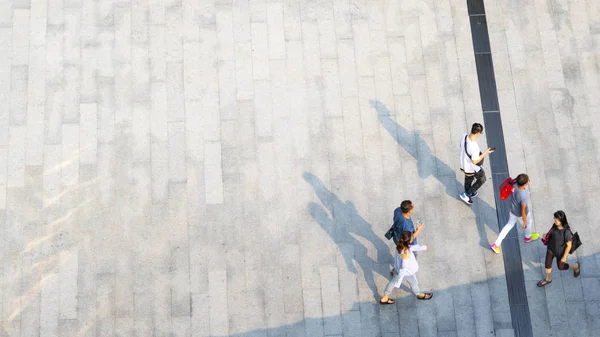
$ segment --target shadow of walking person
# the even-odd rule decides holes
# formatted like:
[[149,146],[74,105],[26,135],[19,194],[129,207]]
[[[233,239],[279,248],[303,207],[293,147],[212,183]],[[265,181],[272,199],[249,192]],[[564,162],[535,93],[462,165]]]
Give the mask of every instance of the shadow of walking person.
[[[387,278],[389,270],[384,270],[392,261],[390,250],[382,238],[374,233],[371,225],[359,215],[354,205],[349,201],[342,201],[326,187],[320,179],[311,173],[305,172],[303,177],[314,189],[322,205],[312,202],[307,205],[307,210],[338,246],[345,260],[348,270],[353,273],[358,273],[353,261],[359,265],[364,275],[365,281],[373,293],[375,299],[380,298],[372,272],[377,272]],[[351,234],[367,239],[377,250],[377,260],[369,257],[367,248]],[[352,249],[342,249],[346,246],[351,246]]]
[[[461,202],[459,195],[463,185],[456,177],[455,171],[448,165],[434,155],[426,141],[420,136],[418,131],[411,131],[396,122],[391,116],[390,112],[384,104],[378,101],[368,101],[377,112],[379,121],[389,134],[395,139],[397,143],[417,161],[418,172],[420,179],[426,179],[430,176],[434,177],[444,186],[447,195]],[[477,197],[474,205],[470,206],[475,215],[478,232],[480,239],[480,247],[489,248],[490,244],[485,231],[486,224],[493,232],[498,233],[498,228],[494,228],[493,223],[497,223],[497,218],[496,209]]]

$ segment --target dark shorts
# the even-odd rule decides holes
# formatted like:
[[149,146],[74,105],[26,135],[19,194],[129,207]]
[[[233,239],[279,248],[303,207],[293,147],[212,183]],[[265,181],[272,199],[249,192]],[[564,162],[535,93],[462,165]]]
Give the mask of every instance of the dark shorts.
[[[564,263],[560,261],[560,257],[556,256],[548,249],[546,254],[545,263],[545,268],[547,269],[551,269],[552,267],[552,262],[555,257],[556,259],[557,265],[559,270],[564,270],[569,269],[569,265],[568,263]],[[562,256],[562,255],[563,254],[559,255]]]

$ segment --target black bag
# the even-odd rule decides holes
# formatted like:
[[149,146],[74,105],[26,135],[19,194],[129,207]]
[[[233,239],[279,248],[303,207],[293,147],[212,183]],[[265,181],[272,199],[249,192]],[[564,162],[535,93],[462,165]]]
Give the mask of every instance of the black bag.
[[[467,152],[467,139],[468,135],[466,135],[464,141],[464,147],[466,155],[472,160],[472,156]],[[480,158],[482,159],[475,165],[482,166],[484,162],[484,158]],[[482,153],[481,150],[479,154],[481,157]]]
[[392,225],[389,230],[385,233],[385,237],[389,240],[393,238],[394,226],[395,225]]
[[[582,244],[582,243],[579,236],[577,232],[576,232],[572,234],[572,243],[571,248],[569,252],[569,254],[573,254]],[[566,242],[564,247],[566,248]],[[569,230],[570,232],[570,229]]]

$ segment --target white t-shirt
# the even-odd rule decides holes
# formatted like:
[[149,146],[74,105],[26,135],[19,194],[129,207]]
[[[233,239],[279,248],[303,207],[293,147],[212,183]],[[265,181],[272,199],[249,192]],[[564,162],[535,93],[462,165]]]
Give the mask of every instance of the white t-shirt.
[[[475,164],[473,164],[473,160],[478,160],[480,155],[480,149],[476,141],[472,141],[468,138],[468,134],[463,134],[460,141],[461,152],[460,155],[460,166],[462,170],[466,173],[475,173],[479,171],[481,167]],[[471,155],[470,159],[465,152],[465,147],[464,149],[465,141],[465,136],[466,138],[467,151]]]

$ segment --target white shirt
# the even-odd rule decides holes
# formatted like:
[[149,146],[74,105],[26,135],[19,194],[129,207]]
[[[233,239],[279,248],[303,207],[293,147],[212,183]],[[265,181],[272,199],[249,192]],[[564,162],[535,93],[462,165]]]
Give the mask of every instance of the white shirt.
[[414,254],[415,251],[420,251],[427,250],[427,246],[417,245],[410,245],[409,250],[408,259],[403,259],[396,249],[396,251],[394,256],[395,260],[395,268],[398,273],[399,278],[395,285],[398,289],[401,286],[404,276],[415,275],[419,268],[419,266]]
[[[462,170],[466,173],[475,173],[479,171],[481,167],[475,164],[473,164],[473,160],[478,160],[480,156],[480,150],[479,146],[476,141],[472,141],[468,138],[468,134],[464,134],[461,138],[460,145],[461,149],[460,158],[460,166]],[[471,155],[470,159],[465,152],[465,147],[464,149],[465,141],[465,136],[466,138],[467,151]]]

